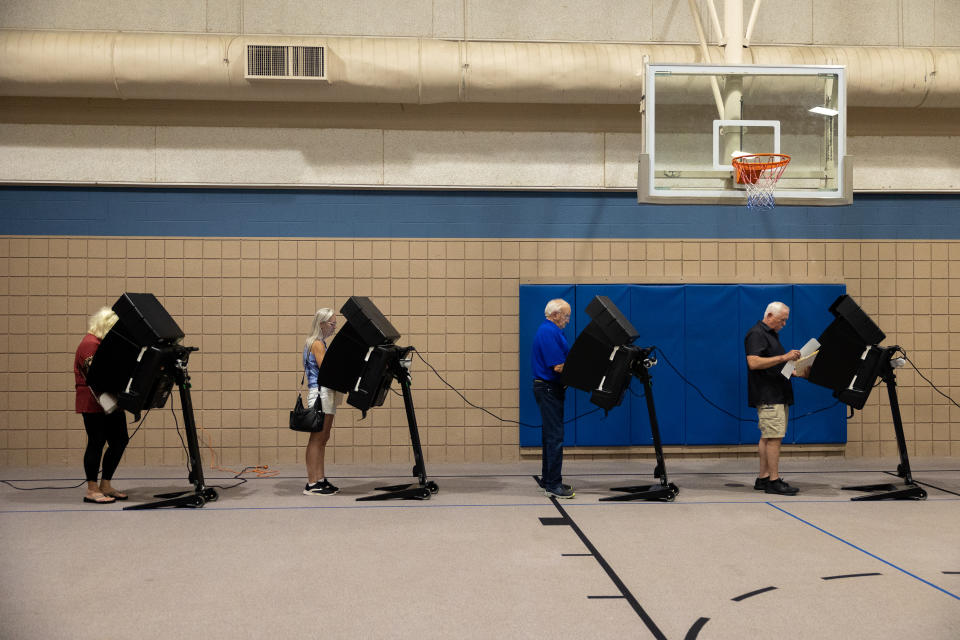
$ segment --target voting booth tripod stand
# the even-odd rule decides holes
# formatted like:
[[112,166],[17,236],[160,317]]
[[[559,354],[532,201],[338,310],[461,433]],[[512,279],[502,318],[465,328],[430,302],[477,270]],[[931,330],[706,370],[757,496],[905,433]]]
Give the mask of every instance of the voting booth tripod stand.
[[409,483],[374,488],[383,493],[357,498],[357,501],[370,501],[395,499],[426,500],[439,491],[438,485],[433,481],[428,481],[411,393],[411,379],[409,371],[410,355],[414,350],[413,346],[401,347],[394,345],[381,345],[373,348],[386,352],[387,374],[397,381],[401,388],[404,405],[415,462],[412,472],[413,476],[419,478],[416,487]]
[[[668,481],[652,390],[652,378],[649,369],[657,364],[654,352],[654,347],[643,349],[638,349],[637,354],[630,366],[630,373],[643,384],[645,398],[651,430],[656,460],[656,466],[654,472],[654,477],[660,480],[659,484],[612,487],[611,491],[621,492],[621,494],[600,498],[600,501],[620,501],[643,500],[673,501],[679,492],[679,488],[674,484]],[[636,349],[634,346],[625,349]]]
[[196,508],[203,507],[205,503],[216,501],[218,497],[216,490],[205,485],[195,420],[190,391],[190,378],[187,368],[187,362],[191,351],[197,351],[197,347],[185,347],[177,345],[164,348],[166,362],[164,366],[171,375],[179,390],[190,467],[189,480],[194,486],[193,492],[185,491],[154,495],[159,501],[125,507],[124,510],[137,510],[170,507],[179,507]]
[[905,487],[901,488],[889,483],[843,487],[844,490],[871,492],[881,492],[870,495],[858,496],[850,499],[856,501],[879,500],[904,500],[908,499],[919,500],[926,499],[927,491],[915,483],[912,477],[899,406],[896,381],[892,359],[893,355],[900,350],[899,346],[883,347],[880,357],[879,377],[887,386],[891,414],[893,420],[900,459],[900,463],[897,468],[897,475],[905,480]]

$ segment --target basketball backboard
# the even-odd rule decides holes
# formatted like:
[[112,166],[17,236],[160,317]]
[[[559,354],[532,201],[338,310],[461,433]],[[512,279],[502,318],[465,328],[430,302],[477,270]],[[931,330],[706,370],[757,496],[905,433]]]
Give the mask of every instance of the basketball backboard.
[[638,202],[666,204],[746,204],[745,186],[737,183],[731,160],[735,155],[770,153],[790,155],[791,159],[776,188],[776,202],[780,205],[843,205],[852,202],[852,161],[846,154],[846,78],[843,66],[799,66],[646,64],[644,142],[639,164]]

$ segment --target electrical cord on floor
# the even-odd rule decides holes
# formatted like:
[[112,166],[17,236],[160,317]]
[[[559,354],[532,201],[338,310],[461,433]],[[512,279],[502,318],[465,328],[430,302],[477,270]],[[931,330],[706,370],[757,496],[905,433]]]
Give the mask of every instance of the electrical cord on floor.
[[231,489],[246,483],[249,479],[241,476],[249,471],[253,471],[257,473],[257,477],[273,477],[279,474],[279,471],[273,470],[268,470],[267,464],[262,466],[244,467],[241,471],[236,472],[218,467],[214,467],[220,470],[232,471],[235,475],[231,479],[238,479],[238,482],[228,486],[218,485],[206,485],[212,488],[217,488],[223,490]]
[[[243,474],[249,471],[254,471],[258,477],[272,477],[278,475],[279,471],[269,469],[267,465],[248,466],[238,472],[232,469],[219,466],[216,461],[216,456],[213,448],[204,438],[203,429],[202,425],[196,425],[199,427],[198,438],[207,447],[210,452],[211,458],[210,468],[234,474],[233,479],[238,479],[241,481],[229,486],[215,485],[207,485],[213,488],[217,488],[224,490],[233,488],[247,482],[248,478],[240,478]],[[190,464],[190,455],[182,435],[173,402],[171,400],[170,405],[179,438],[186,456],[187,464],[188,478],[192,478],[193,474]]]
[[9,486],[14,489],[22,491],[43,490],[58,490],[75,489],[87,483],[86,479],[75,485],[67,486],[54,486],[32,487],[19,487],[13,484],[12,481],[4,480],[0,480],[0,482]]
[[[247,472],[254,472],[259,477],[273,477],[280,473],[276,470],[270,470],[267,465],[248,466],[239,471],[217,465],[215,451],[203,437],[203,429],[200,425],[200,439],[210,452],[211,458],[211,468],[216,470],[234,474],[232,479],[237,479],[241,481],[229,486],[213,485],[208,485],[222,490],[230,489],[245,483],[249,479],[240,477]],[[75,485],[65,486],[19,487],[8,480],[0,480],[0,482],[7,485],[16,490],[24,491],[41,490],[66,490],[78,488],[86,484],[86,479]],[[182,447],[186,454],[188,477],[192,475],[189,453],[182,435],[173,402],[171,400],[170,407]],[[127,440],[132,440],[144,423],[151,410],[149,408],[138,422],[134,431]]]
[[[33,487],[28,488],[15,486],[11,481],[4,480],[0,480],[0,483],[6,484],[14,489],[23,491],[42,490],[66,490],[78,488],[87,482],[85,479],[76,485],[66,486],[55,486]],[[133,433],[128,438],[128,442],[137,433],[149,414],[149,409],[139,421]]]

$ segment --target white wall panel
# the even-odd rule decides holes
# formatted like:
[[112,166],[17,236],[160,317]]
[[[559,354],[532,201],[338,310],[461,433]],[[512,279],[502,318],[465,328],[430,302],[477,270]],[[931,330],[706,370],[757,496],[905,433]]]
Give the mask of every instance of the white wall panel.
[[638,162],[642,144],[642,135],[627,133],[604,133],[605,145],[604,170],[604,186],[610,188],[637,188]]
[[463,0],[433,0],[433,38],[464,39],[464,5]]
[[525,0],[521,2],[514,0],[467,0],[466,17],[467,38],[476,39],[515,40],[579,40],[602,41],[650,41],[652,37],[652,0]]
[[0,0],[0,27],[8,29],[36,29],[69,30],[187,32],[205,32],[206,18],[205,2],[195,0]]
[[936,40],[936,27],[931,28],[934,22],[934,17],[936,0],[910,0],[909,9],[901,12],[903,46],[912,47],[922,47],[933,46]]
[[[815,18],[811,0],[765,0],[760,6],[751,39],[751,44],[811,44],[813,40],[813,25]],[[744,9],[744,29],[747,28],[752,2]]]
[[960,0],[936,0],[932,23],[935,34],[934,45],[939,46],[960,46]]
[[157,130],[157,182],[165,183],[314,185],[319,184],[353,184],[376,185],[382,182],[381,165],[381,134],[380,130],[234,128],[228,127],[164,127]]
[[331,2],[327,0],[243,0],[243,25],[245,34],[284,34],[361,35],[361,2]]
[[473,186],[596,188],[602,186],[603,161],[602,134],[592,133],[387,131],[384,135],[384,183],[388,185]]
[[[111,126],[94,125],[0,124],[0,182],[17,182],[169,184],[260,185],[297,186],[340,185],[452,187],[587,188],[635,188],[640,135],[632,133],[389,131],[349,129]],[[854,156],[854,190],[960,191],[960,137],[859,136],[848,138],[849,153]]]
[[[654,0],[650,11],[651,33],[651,41],[659,43],[684,43],[699,42],[697,32],[687,0]],[[702,16],[703,26],[709,40],[715,41],[717,38],[707,11],[705,0],[697,0],[696,3]],[[722,8],[722,3],[717,5]]]
[[245,34],[388,36],[432,37],[434,7],[431,0],[348,0],[243,0],[243,25]]
[[900,46],[900,0],[845,0],[841,2],[834,0],[813,0],[813,45],[880,46]]
[[206,33],[242,33],[242,0],[206,0]]
[[154,154],[155,128],[147,126],[50,125],[0,124],[0,181],[36,181],[74,183],[111,182],[152,183],[155,179]]
[[854,190],[943,190],[960,191],[960,137],[941,137],[934,140],[924,137],[861,136],[848,138],[848,152],[854,156]]
[[[0,5],[0,29],[109,30],[161,32],[389,36],[463,38],[483,39],[651,42],[695,42],[697,38],[686,0],[423,0],[163,0],[1,0]],[[755,44],[806,44],[886,46],[960,46],[960,0],[764,0],[752,39]],[[710,41],[718,39],[706,10],[706,0],[696,0]],[[754,0],[743,0],[745,24]],[[722,19],[723,2],[716,2]]]
[[433,13],[432,0],[362,0],[359,4],[361,33],[366,36],[402,36],[433,37]]

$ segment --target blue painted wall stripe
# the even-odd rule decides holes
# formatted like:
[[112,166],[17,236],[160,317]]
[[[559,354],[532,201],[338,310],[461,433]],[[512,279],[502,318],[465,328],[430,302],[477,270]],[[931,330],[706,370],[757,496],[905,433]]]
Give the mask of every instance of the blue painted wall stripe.
[[389,190],[292,190],[5,187],[0,188],[0,221],[4,235],[211,236],[241,237],[438,238],[571,238],[600,239],[663,238],[960,239],[960,195],[856,195],[854,204],[842,207],[780,207],[769,213],[753,213],[740,206],[688,206],[638,205],[632,192],[393,191]]

